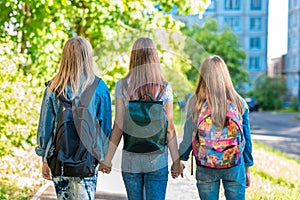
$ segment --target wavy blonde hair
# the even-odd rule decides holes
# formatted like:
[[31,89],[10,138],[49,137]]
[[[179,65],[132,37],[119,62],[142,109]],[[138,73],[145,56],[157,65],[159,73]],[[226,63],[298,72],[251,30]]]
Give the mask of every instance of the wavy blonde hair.
[[93,54],[92,47],[90,43],[87,39],[80,37],[76,37],[70,39],[65,43],[62,54],[61,61],[58,73],[54,77],[50,82],[49,88],[49,92],[52,92],[58,96],[62,95],[67,98],[65,91],[65,89],[69,83],[71,87],[72,91],[73,97],[77,95],[80,87],[82,83],[82,91],[84,91],[87,87],[89,85],[93,82],[95,77],[93,70]]
[[204,102],[207,102],[208,106],[210,109],[213,123],[218,127],[223,127],[225,123],[226,119],[226,115],[229,108],[228,105],[227,100],[231,101],[236,107],[239,113],[242,115],[244,111],[244,106],[240,96],[235,90],[230,76],[229,71],[225,63],[221,57],[214,55],[206,58],[202,64],[198,84],[195,93],[196,100],[196,104],[192,111],[194,120],[196,120],[198,114],[202,111]]
[[166,88],[160,65],[160,61],[157,50],[153,42],[150,38],[142,37],[136,40],[132,48],[129,67],[129,71],[127,75],[123,78],[122,83],[121,90],[125,99],[135,99],[140,97],[145,94],[150,94],[154,98],[160,98],[164,92]]

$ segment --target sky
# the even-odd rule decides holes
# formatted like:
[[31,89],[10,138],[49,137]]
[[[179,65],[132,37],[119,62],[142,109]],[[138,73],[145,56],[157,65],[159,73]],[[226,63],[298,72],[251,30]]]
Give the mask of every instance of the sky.
[[288,0],[269,0],[269,16],[268,21],[269,19],[268,26],[268,59],[272,58],[279,57],[282,55],[287,53],[287,44],[288,36],[287,38],[288,18]]

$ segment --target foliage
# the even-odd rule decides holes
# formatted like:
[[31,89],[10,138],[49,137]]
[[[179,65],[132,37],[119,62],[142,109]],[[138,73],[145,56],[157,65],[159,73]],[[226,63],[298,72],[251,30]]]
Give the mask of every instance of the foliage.
[[282,97],[283,98],[286,94],[287,96],[287,88],[285,82],[285,78],[283,77],[268,77],[265,75],[261,75],[256,81],[254,89],[248,92],[248,96],[254,96],[256,97],[258,102],[261,109],[266,110],[277,110],[281,108],[283,103]]
[[202,27],[198,25],[194,25],[190,27],[183,27],[182,32],[190,38],[186,41],[185,51],[189,56],[192,61],[192,68],[185,70],[186,74],[190,80],[195,83],[198,78],[197,76],[201,63],[205,57],[210,54],[217,55],[221,56],[227,65],[229,69],[233,82],[236,87],[241,87],[244,82],[248,81],[248,76],[247,72],[243,68],[244,62],[246,58],[246,52],[240,48],[238,44],[238,38],[229,28],[219,27],[218,26],[216,21],[211,19],[207,19]]
[[10,50],[9,45],[2,45],[0,48],[0,71],[1,75],[0,80],[0,105],[1,109],[0,116],[0,135],[1,139],[0,144],[0,158],[4,155],[11,153],[10,146],[23,147],[24,143],[30,144],[34,144],[35,129],[37,122],[39,103],[36,94],[41,93],[40,88],[34,90],[34,87],[38,80],[30,75],[24,75],[23,71],[18,71],[18,65],[25,58],[21,57],[12,59],[8,59],[14,55]]
[[290,104],[291,102],[291,107],[292,107],[294,111],[298,111],[299,109],[299,101],[297,97],[295,96],[294,97],[293,96],[291,100]]
[[170,0],[158,1],[105,1],[93,0],[81,1],[59,0],[2,0],[0,4],[0,50],[1,64],[0,69],[2,75],[0,79],[1,88],[0,99],[0,106],[1,110],[0,117],[0,132],[1,136],[0,157],[9,153],[11,146],[21,147],[27,144],[34,145],[40,104],[44,88],[44,83],[52,78],[58,67],[63,44],[68,38],[79,35],[89,39],[94,49],[95,61],[97,67],[96,71],[107,83],[112,92],[117,80],[126,73],[127,60],[123,61],[122,56],[129,54],[131,45],[134,40],[146,33],[150,36],[161,38],[156,30],[160,29],[178,31],[183,24],[175,20],[168,14],[175,5],[177,14],[184,14],[191,13],[193,7],[199,10],[200,4],[192,5],[193,1]]
[[0,181],[0,199],[3,200],[16,199],[20,200],[24,200],[28,199],[28,194],[33,191],[31,191],[27,188],[24,188],[21,190],[17,187],[15,182],[9,182],[11,181],[7,178],[1,178]]

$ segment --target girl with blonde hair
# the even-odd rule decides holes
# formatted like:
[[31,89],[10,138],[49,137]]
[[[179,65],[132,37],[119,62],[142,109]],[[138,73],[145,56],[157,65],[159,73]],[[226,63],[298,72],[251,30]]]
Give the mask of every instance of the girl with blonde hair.
[[[179,158],[175,128],[173,120],[173,98],[171,85],[165,80],[162,75],[159,57],[155,46],[151,39],[142,37],[134,42],[134,44],[132,48],[128,74],[122,79],[117,82],[115,91],[116,99],[116,116],[110,140],[109,148],[104,160],[100,165],[100,170],[105,173],[111,172],[111,160],[123,135],[124,113],[125,108],[129,100],[136,100],[146,94],[151,95],[154,99],[162,101],[168,122],[167,133],[167,148],[164,148],[163,154],[155,151],[150,153],[136,153],[123,150],[122,159],[122,174],[127,194],[129,200],[139,200],[143,199],[152,200],[161,200],[165,199],[166,190],[168,178],[168,149],[169,147],[173,162],[172,173],[173,178],[182,175],[182,167]],[[137,135],[142,133],[137,131]]]
[[[95,76],[93,69],[93,53],[91,45],[88,40],[80,37],[76,37],[70,39],[65,43],[62,54],[59,70],[52,80],[48,83],[44,93],[40,114],[37,137],[37,144],[36,151],[37,155],[42,157],[42,176],[48,180],[53,180],[58,199],[94,199],[96,190],[97,178],[98,175],[96,166],[99,161],[104,158],[105,149],[107,149],[108,143],[105,144],[105,138],[109,138],[111,131],[111,102],[109,90],[104,81]],[[47,156],[58,125],[58,119],[66,108],[61,100],[62,96],[65,100],[71,101],[77,96],[81,96],[82,93],[89,89],[92,84],[97,84],[88,108],[91,115],[102,125],[97,136],[92,135],[91,137],[96,138],[100,137],[104,141],[98,140],[93,147],[97,146],[101,152],[97,155],[93,155],[94,158],[95,174],[89,177],[77,177],[57,176],[51,175],[50,169],[47,162]],[[97,80],[99,82],[93,83]]]
[[[215,55],[207,58],[202,64],[200,71],[199,79],[195,93],[191,98],[188,104],[187,116],[184,128],[184,138],[180,146],[179,151],[181,155],[180,159],[185,161],[189,159],[189,155],[192,149],[192,142],[193,132],[197,132],[197,121],[200,114],[205,113],[207,108],[210,109],[212,124],[216,127],[223,128],[226,123],[227,113],[230,108],[229,101],[233,104],[242,122],[244,149],[241,155],[241,163],[236,166],[227,169],[218,169],[205,167],[197,165],[197,169],[196,176],[199,195],[202,200],[217,200],[219,197],[219,193],[220,181],[222,180],[225,192],[226,199],[235,200],[240,200],[245,199],[245,189],[250,186],[250,171],[249,167],[253,165],[252,146],[250,131],[249,110],[245,100],[235,91],[227,66],[221,57]],[[218,135],[214,136],[215,137],[220,138],[223,132],[217,131]]]

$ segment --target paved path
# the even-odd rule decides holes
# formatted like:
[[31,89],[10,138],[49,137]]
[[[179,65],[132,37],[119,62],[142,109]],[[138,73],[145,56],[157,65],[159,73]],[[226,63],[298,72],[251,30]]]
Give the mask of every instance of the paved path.
[[[125,188],[121,177],[121,173],[117,170],[113,170],[110,175],[99,173],[97,188],[96,196],[96,200],[127,200]],[[167,200],[186,199],[191,199],[195,200],[199,199],[196,186],[194,177],[191,176],[189,171],[185,169],[184,172],[184,178],[173,179],[169,177],[167,192],[166,197]],[[33,197],[34,200],[52,200],[56,199],[55,191],[52,182],[49,181],[49,183],[45,185],[45,190],[38,196]]]
[[[125,187],[121,175],[121,153],[122,145],[120,145],[117,150],[112,162],[113,166],[113,171],[109,174],[104,174],[100,172],[99,173],[96,194],[96,200],[127,200]],[[178,177],[177,179],[173,179],[169,173],[169,179],[168,183],[166,196],[166,200],[177,200],[181,199],[183,200],[188,199],[199,200],[198,192],[196,186],[196,182],[195,177],[191,176],[189,171],[190,167],[190,162],[186,162],[186,167],[184,170],[184,178]],[[55,191],[51,180],[46,185],[42,186],[32,199],[35,200],[52,200],[56,199]],[[169,160],[169,166],[171,166],[171,160]],[[179,138],[179,143],[181,140]]]
[[290,156],[299,160],[300,162],[300,123],[299,116],[300,118],[300,113],[285,113],[263,112],[251,112],[250,116],[252,135],[252,140],[257,140],[274,148],[286,153]]

